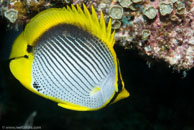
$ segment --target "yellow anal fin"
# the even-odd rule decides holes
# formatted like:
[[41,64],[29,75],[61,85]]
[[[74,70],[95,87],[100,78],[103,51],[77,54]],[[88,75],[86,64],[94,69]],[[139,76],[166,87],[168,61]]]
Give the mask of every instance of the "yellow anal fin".
[[71,104],[62,103],[58,103],[58,106],[71,110],[80,111],[91,111],[92,109],[85,107],[77,105]]

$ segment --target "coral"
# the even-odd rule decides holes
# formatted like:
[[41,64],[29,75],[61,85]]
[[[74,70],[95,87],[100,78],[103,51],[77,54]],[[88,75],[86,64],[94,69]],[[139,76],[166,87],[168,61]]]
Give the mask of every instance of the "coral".
[[12,23],[13,23],[17,20],[18,16],[18,11],[14,9],[10,9],[4,12],[4,16]]
[[109,13],[110,17],[113,19],[121,19],[123,14],[123,8],[122,7],[118,5],[115,5],[111,7]]
[[173,3],[168,1],[161,1],[159,7],[160,14],[163,16],[168,15],[170,15],[172,13],[173,9]]
[[[32,0],[1,0],[0,3],[0,15],[4,16],[10,23],[19,24],[24,24],[28,23],[28,22],[31,18],[32,17],[39,12],[45,9],[53,7],[57,7],[58,2],[59,3],[63,6],[67,1],[67,0]],[[9,14],[11,15],[8,15]]]

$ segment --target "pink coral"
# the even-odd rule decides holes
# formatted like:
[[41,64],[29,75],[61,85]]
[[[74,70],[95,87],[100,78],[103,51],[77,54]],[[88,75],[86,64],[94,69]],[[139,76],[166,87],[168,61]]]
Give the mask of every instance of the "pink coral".
[[185,69],[189,69],[193,67],[194,65],[194,14],[194,9],[192,8],[186,10],[184,16],[179,16],[178,21],[176,21],[176,23],[169,21],[165,23],[158,20],[160,19],[157,17],[154,23],[149,27],[152,31],[150,38],[146,44],[150,46],[151,50],[151,54],[150,53],[145,51],[146,54],[151,55],[159,59],[163,59],[171,65],[175,66],[177,70]]
[[[137,47],[142,53],[148,55],[157,59],[162,59],[167,62],[171,66],[172,66],[177,70],[188,70],[194,67],[194,10],[194,1],[192,0],[185,1],[179,0],[178,2],[185,5],[185,9],[180,14],[177,10],[177,2],[173,3],[173,10],[171,14],[166,16],[161,15],[159,10],[160,0],[156,0],[152,2],[150,0],[146,0],[142,5],[143,7],[150,6],[154,7],[158,11],[155,19],[151,20],[147,20],[143,18],[143,15],[137,15],[137,13],[132,12],[131,15],[135,14],[134,15],[133,24],[128,26],[125,28],[120,28],[116,34],[117,41],[118,40],[125,43],[119,43],[125,47],[128,46]],[[141,39],[142,31],[145,29],[150,31],[150,37],[145,41]],[[127,37],[132,37],[133,41],[127,42]],[[137,44],[131,44],[135,42]]]

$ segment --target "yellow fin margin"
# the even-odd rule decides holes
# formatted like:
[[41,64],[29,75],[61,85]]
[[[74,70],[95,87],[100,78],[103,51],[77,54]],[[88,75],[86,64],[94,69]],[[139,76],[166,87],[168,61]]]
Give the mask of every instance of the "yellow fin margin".
[[34,45],[36,40],[46,31],[50,28],[56,25],[61,24],[70,24],[75,25],[89,32],[100,39],[101,40],[105,43],[111,48],[113,47],[115,41],[114,38],[114,34],[115,33],[111,34],[111,20],[109,20],[109,23],[107,29],[102,11],[101,14],[100,20],[99,22],[98,17],[95,10],[93,6],[91,8],[92,12],[92,16],[86,6],[83,3],[83,12],[79,5],[76,5],[76,8],[73,4],[70,9],[68,5],[67,8],[52,8],[41,12],[33,18],[31,20],[27,25],[24,32],[25,37],[28,44],[33,46]]

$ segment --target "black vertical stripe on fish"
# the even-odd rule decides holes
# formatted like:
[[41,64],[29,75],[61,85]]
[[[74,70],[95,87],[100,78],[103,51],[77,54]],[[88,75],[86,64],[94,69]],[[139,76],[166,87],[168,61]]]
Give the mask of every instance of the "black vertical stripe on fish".
[[[36,58],[36,66],[38,66],[39,68],[38,68],[42,75],[40,75],[47,79],[50,78],[48,79],[52,82],[52,86],[54,83],[54,86],[59,86],[57,84],[59,83],[57,79],[55,77],[51,76],[53,73],[50,69],[46,68],[42,65],[42,58],[38,56]],[[36,80],[35,81],[37,82],[40,81],[36,79],[38,77],[34,77]],[[49,93],[47,92],[51,90],[49,89],[47,89],[45,93]],[[69,90],[64,89],[67,91]],[[39,66],[40,66],[42,67],[40,68]],[[43,88],[45,87],[43,86],[42,86]],[[53,79],[54,77],[54,81]],[[56,82],[58,83],[55,83]]]
[[[100,70],[103,71],[104,76],[106,76],[107,72],[108,74],[107,67],[105,70],[104,61],[103,63],[98,59],[100,58],[97,58],[97,56],[92,53],[86,44],[88,44],[82,40],[77,38],[76,40],[75,38],[75,42],[78,43],[74,45],[77,46],[81,49],[82,53],[83,51],[85,55],[86,54],[89,58],[90,59],[94,62],[95,62],[94,65],[95,63],[98,67],[99,68],[100,66]],[[96,61],[96,59],[97,59],[99,61]],[[90,39],[91,41],[91,38]]]
[[[98,76],[97,74],[92,71],[94,70],[90,70],[92,69],[87,65],[89,64],[87,64],[83,61],[79,55],[75,55],[76,57],[76,59],[74,59],[76,62],[84,72],[86,74],[94,81],[93,77],[98,81],[95,81],[95,83],[99,82],[101,78],[102,77],[98,78],[99,74]],[[63,45],[59,45],[59,46],[64,49],[67,48]],[[90,69],[89,70],[92,74],[92,75],[87,72],[86,69]],[[96,69],[95,71],[98,73],[98,72]],[[60,36],[59,39],[60,41]],[[62,38],[61,40],[63,40]]]
[[[110,51],[106,51],[110,49],[106,46],[108,45],[102,44],[100,44],[100,45],[102,49],[102,51],[103,49],[106,54],[107,54],[107,58],[112,59],[113,59],[113,56],[109,53],[108,52]],[[109,60],[113,62],[111,63],[114,64],[114,61],[113,63],[114,60]],[[106,49],[105,50],[105,48],[106,48]]]
[[82,52],[80,54],[86,59],[90,62],[91,62],[91,64],[94,68],[94,65],[96,65],[99,71],[100,69],[101,72],[101,77],[103,77],[103,79],[106,75],[106,74],[103,70],[103,68],[100,64],[99,66],[100,63],[95,61],[95,60],[90,53],[89,55],[88,53],[83,46],[83,44],[84,44],[86,43],[81,44],[75,39],[76,44],[75,43],[72,44],[75,44],[74,46],[78,48],[80,48],[78,49]]
[[[111,55],[110,57],[110,52],[108,48],[104,45],[104,47],[101,46],[104,44],[99,44],[99,46],[98,46],[94,43],[98,42],[98,38],[97,40],[95,37],[93,41],[91,41],[98,51],[102,53],[103,55],[103,56],[109,64],[111,67],[112,67],[110,63],[111,62],[113,62],[113,57]],[[106,47],[106,51],[105,49]],[[113,63],[113,64],[114,64],[115,63]]]
[[[103,62],[110,64],[106,66],[110,67],[108,68],[111,68],[113,66],[109,63],[112,61],[109,61],[114,59],[107,59],[107,57],[101,49],[100,50],[98,46],[100,45],[97,45],[97,44],[93,42],[93,40],[88,41],[90,40],[86,40],[89,45],[90,43],[90,48],[91,46],[94,51],[95,51],[94,55],[95,53],[99,55],[101,59],[105,60],[107,60]],[[100,43],[99,42],[99,44],[100,44]]]
[[[65,45],[63,45],[64,43],[64,41],[66,45],[68,44],[63,38],[62,40],[60,36],[58,36],[54,39],[58,41],[58,43],[59,43],[63,42],[63,44],[57,44],[56,43],[56,48],[57,46],[58,50],[60,50],[61,54],[64,55],[64,53],[68,53],[67,55],[70,55],[72,60],[77,67],[75,67],[77,70],[85,79],[86,80],[91,84],[89,85],[94,85],[86,79],[89,79],[87,78],[91,79],[93,83],[97,84],[96,83],[100,80],[96,77],[95,77],[97,81],[94,81],[93,75],[94,77],[94,75],[89,74],[83,67],[86,67],[84,66],[83,65],[84,61],[83,63],[81,59],[82,58],[77,55],[74,56],[74,53],[79,53],[76,51],[74,51],[73,55],[71,51],[68,47],[67,50]],[[85,74],[84,76],[77,68],[78,66]],[[65,50],[64,52],[61,48],[65,49]],[[88,78],[85,77],[87,75]],[[82,62],[82,63],[81,65],[80,62]],[[72,54],[69,54],[70,52]],[[58,38],[60,39],[55,39]],[[69,53],[68,52],[69,50]],[[88,70],[88,67],[87,68]]]
[[[81,59],[84,59],[88,64],[86,64],[88,67],[88,68],[96,70],[97,74],[99,75],[101,79],[105,77],[103,76],[105,76],[100,68],[100,66],[97,66],[99,65],[91,62],[95,62],[90,60],[92,59],[88,58],[87,57],[84,53],[78,53],[80,54],[75,56],[79,57],[80,61],[83,63],[85,62]],[[66,39],[63,40],[67,40],[68,41],[67,37]],[[92,66],[90,68],[88,65]],[[71,42],[71,41],[68,42],[72,43]],[[97,67],[95,67],[96,64]],[[101,74],[100,72],[101,70]]]
[[[72,54],[70,54],[68,55],[68,50],[66,50],[66,54],[69,56],[67,56],[63,55],[67,58],[66,59],[68,62],[66,62],[67,64],[66,64],[67,66],[71,71],[74,75],[74,76],[78,77],[76,78],[80,80],[79,81],[84,85],[83,88],[85,86],[89,89],[87,90],[91,90],[92,89],[94,85],[89,82],[88,79],[85,79],[85,81],[86,81],[91,85],[86,85],[84,81],[81,81],[83,80],[79,78],[82,77],[77,75],[78,74],[82,75],[81,74],[77,68],[76,66],[75,68],[75,64],[76,64],[75,61],[75,60],[72,56]],[[56,40],[55,42],[54,40],[53,42],[56,46],[56,42],[57,41],[59,44],[61,42],[59,41],[58,40],[54,38]],[[75,70],[76,71],[79,73],[74,72],[74,69],[73,71],[71,67],[73,67]],[[70,62],[73,61],[74,63]],[[69,60],[72,59],[74,60]],[[69,66],[68,63],[70,64]]]
[[[45,62],[45,58],[41,58],[43,57],[38,55],[36,56],[38,61],[37,63],[36,61],[36,64],[40,64],[41,67],[40,69],[41,72],[41,68],[44,70],[44,72],[42,72],[43,75],[45,71],[46,74],[45,76],[48,76],[49,80],[51,80],[52,83],[54,83],[54,86],[58,86],[58,88],[60,88],[55,82],[55,81],[60,84],[61,88],[62,87],[61,91],[67,90],[66,91],[70,93],[71,93],[71,91],[75,92],[76,94],[82,97],[81,95],[73,90],[72,87],[65,82],[58,72],[55,71],[55,72],[59,78],[57,78],[54,76],[53,76],[54,74],[50,68],[52,69],[52,65],[51,67],[50,63],[47,62]],[[62,80],[62,81],[66,86],[66,87],[62,84],[61,83],[58,79]],[[49,72],[52,76],[52,77],[49,76]],[[50,65],[48,66],[47,67],[47,63]],[[70,82],[71,86],[74,86],[71,84]],[[65,75],[62,76],[66,77]],[[54,80],[52,79],[53,77],[54,79]],[[45,54],[40,54],[43,55]],[[46,70],[45,68],[46,66]]]
[[[88,95],[84,92],[83,94],[82,90],[79,89],[75,87],[71,82],[71,81],[68,82],[72,85],[67,85],[68,88],[72,90],[72,91],[76,93],[77,94],[72,95],[74,94],[71,95],[76,96],[78,93],[78,96],[80,92],[82,94],[80,95],[86,96]],[[60,75],[57,71],[53,71],[59,76]],[[50,67],[52,67],[50,63],[49,62],[49,67],[48,65],[47,68],[48,70],[50,65]],[[55,63],[54,64],[55,66],[53,67],[57,67],[58,71],[59,69]],[[59,80],[61,80],[64,78],[62,77],[60,77]],[[75,92],[79,90],[79,93]],[[74,91],[74,86],[76,89]],[[66,77],[65,74],[64,76]],[[55,68],[54,70],[56,70]],[[52,74],[54,75],[56,74]],[[56,76],[52,76],[54,77]],[[57,81],[59,82],[61,81]],[[53,61],[52,60],[52,62],[53,62]],[[45,71],[46,71],[46,70],[45,69]],[[68,81],[68,78],[67,79]]]
[[[75,54],[75,52],[74,52],[74,55],[76,56],[76,58],[78,58],[81,63],[84,64],[89,70],[91,72],[95,75],[95,77],[97,77],[95,73],[93,73],[93,71],[91,70],[91,67],[87,66],[90,65],[93,66],[93,64],[90,63],[86,58],[86,57],[83,56],[83,55],[80,53],[80,56],[76,54]],[[71,50],[69,46],[65,44],[65,45],[62,45],[68,48],[69,51],[71,51],[72,49]],[[88,64],[87,64],[79,57],[82,56],[86,61]],[[59,37],[59,40],[63,40],[64,41],[67,42],[67,41],[65,41],[65,39],[63,39],[61,37]],[[98,70],[96,70],[97,74],[99,74],[100,77],[100,75],[99,73]],[[99,81],[99,78],[98,81]],[[61,46],[62,47],[62,46]],[[93,68],[93,67],[92,67]],[[99,68],[98,68],[99,69]],[[102,78],[102,77],[101,77]]]
[[[98,59],[100,58],[95,57],[95,59],[93,58],[94,56],[94,55],[90,50],[87,45],[86,47],[86,44],[88,43],[84,43],[83,40],[79,40],[81,41],[79,43],[76,39],[75,41],[77,44],[75,45],[78,45],[81,50],[87,55],[88,55],[90,59],[92,59],[93,62],[94,60],[95,64],[98,64],[99,63],[101,67],[102,65],[102,67],[105,72],[106,70],[105,74],[106,76],[108,72],[107,68],[108,70],[108,68],[104,66],[104,61],[103,63]],[[98,61],[97,62],[95,61],[97,58]],[[81,43],[83,44],[80,44]]]
[[[83,66],[78,63],[80,61],[76,61],[72,56],[71,58],[74,63],[71,63],[71,62],[68,58],[65,58],[69,61],[67,62],[70,62],[76,70],[90,85],[90,88],[92,85],[92,89],[94,85],[97,84],[97,81],[93,81],[95,80],[90,76],[92,75],[89,75],[87,71],[84,71],[86,70],[82,67]],[[53,44],[55,47],[59,52],[58,54],[62,55],[60,57],[60,59],[64,62],[65,62],[63,58],[64,57],[66,57],[64,53],[68,53],[68,52],[64,47],[63,49],[65,50],[60,49],[62,48],[58,46],[61,46],[52,40],[50,41],[54,43]],[[92,84],[89,80],[88,82],[88,78],[92,80],[93,83]],[[58,41],[60,40],[55,39],[58,43],[61,41]],[[84,75],[83,73],[84,73],[86,74]],[[82,71],[83,71],[83,72],[79,72]],[[87,74],[87,78],[86,76]]]
[[[61,85],[59,81],[58,81],[56,77],[52,76],[53,77],[49,76],[54,74],[53,73],[48,67],[45,69],[46,65],[45,68],[42,64],[42,60],[44,64],[44,62],[43,59],[41,57],[37,56],[36,58],[37,58],[36,62],[37,60],[36,64],[39,66],[40,63],[41,69],[38,69],[42,72],[40,73],[43,74],[44,79],[46,77],[55,85],[53,86],[58,86],[55,82],[59,83]],[[61,92],[65,90],[68,92],[71,92],[65,88],[64,88],[60,90],[62,91]],[[57,87],[57,88],[61,89],[58,87]],[[42,70],[43,68],[43,72]],[[54,77],[54,81],[53,79]]]
[[[45,50],[42,48],[41,54],[44,56],[45,60],[47,60],[47,62],[49,65],[53,70],[57,69],[59,71],[60,69],[58,68],[58,66],[56,65],[56,62],[53,61],[53,59],[50,56],[48,56],[48,53],[47,52],[45,52]],[[82,94],[86,96],[87,91],[86,90],[85,91],[83,89],[80,90],[79,88],[76,87],[76,90],[79,90]],[[71,82],[70,79],[67,78],[67,79],[70,82],[70,84],[74,84]],[[67,74],[70,76],[71,79],[72,79],[71,75],[66,71]],[[45,56],[44,53],[47,53]],[[50,65],[53,64],[54,66]],[[51,61],[48,60],[50,59]],[[55,71],[55,73],[57,72]],[[49,57],[47,58],[47,57]],[[48,59],[48,58],[50,58]],[[54,68],[55,67],[55,69]],[[79,86],[79,87],[81,87]],[[43,52],[44,52],[44,53]],[[77,82],[76,82],[77,83]],[[79,85],[79,84],[78,84]]]
[[[111,62],[109,60],[112,60],[114,59],[110,59],[108,60],[107,58],[107,57],[103,52],[100,48],[99,50],[99,46],[102,44],[106,44],[101,41],[100,40],[96,41],[96,43],[92,42],[95,41],[93,40],[97,38],[93,37],[92,40],[88,41],[90,40],[87,40],[87,43],[91,45],[89,46],[92,46],[94,50],[98,53],[101,53],[99,54],[100,58],[104,61],[102,62],[105,63],[108,68],[111,68],[111,65],[108,63]],[[107,53],[111,53],[107,48],[106,52],[107,50]],[[96,44],[97,42],[99,44]]]
[[[104,57],[110,62],[111,61],[114,66],[114,64],[113,60],[114,62],[113,57],[107,45],[103,44],[99,44],[99,46],[97,48],[102,51],[104,55],[107,55]],[[100,40],[96,38],[94,38],[93,42],[92,40],[93,43],[97,42]],[[96,44],[94,44],[94,45],[95,45]],[[100,48],[99,49],[99,47],[100,47]],[[109,59],[110,60],[108,60],[108,59]]]
[[[59,63],[57,60],[56,61],[57,57],[53,55],[51,55],[49,54],[51,53],[54,54],[53,53],[47,46],[47,44],[45,44],[45,49],[46,47],[48,52],[48,49],[50,53],[47,52],[46,51],[44,48],[42,48],[49,58],[51,60],[52,60],[52,64],[53,63],[57,66],[55,63],[58,63],[59,64],[58,66],[59,68],[59,66],[63,68],[63,70],[66,70],[63,65],[60,64]],[[67,69],[66,73],[70,76],[72,80],[74,80],[75,83],[80,87],[82,88],[80,89],[76,87],[78,90],[82,90],[85,91],[86,94],[88,91],[82,87],[84,87],[85,86],[80,86],[82,85],[78,83],[72,76],[69,72],[74,73],[71,71],[68,72],[68,69]],[[69,65],[68,67],[66,63],[64,63],[67,67],[68,68],[69,68]],[[56,62],[53,61],[54,59]],[[61,71],[61,69],[58,70]]]
[[[87,43],[84,43],[83,40],[79,39],[78,40],[83,43],[81,44],[85,46],[86,49],[87,47],[88,52],[89,50],[91,54],[92,53],[91,55],[95,57],[96,60],[97,58],[98,62],[98,64],[99,62],[105,71],[106,69],[106,74],[109,73],[110,69],[109,71],[110,67],[107,63],[109,61],[105,61],[103,55],[102,57],[102,53],[99,52],[101,51],[96,51],[96,53],[95,53],[92,51],[91,50],[86,44],[87,44],[91,41],[93,40],[88,41],[90,40],[87,40]],[[97,44],[101,44],[100,43],[96,43],[96,45],[97,47]]]
[[[97,69],[101,71],[100,77],[101,76],[103,79],[106,75],[103,71],[101,66],[98,64],[100,62],[96,62],[95,59],[92,58],[90,54],[89,54],[78,45],[79,44],[76,40],[74,41],[78,44],[73,46],[76,48],[80,48],[78,49],[80,50],[77,49],[77,51],[81,52],[78,54],[82,55],[80,56],[87,60],[87,62],[93,67],[91,68],[95,68],[97,71]],[[69,41],[68,38],[65,39],[72,43],[72,44],[69,45],[75,44],[70,40]],[[95,66],[96,64],[97,68]],[[99,72],[98,70],[97,72]]]
[[[85,77],[79,70],[78,68],[77,70],[77,66],[76,68],[74,64],[76,63],[72,63],[69,59],[68,61],[68,58],[66,58],[68,62],[69,63],[72,65],[70,66],[69,67],[69,68],[79,80],[81,83],[82,81],[82,85],[83,83],[87,88],[88,86],[89,91],[90,90],[92,89],[94,85],[87,80],[89,79],[85,78]],[[57,53],[55,49],[57,49],[56,46],[56,45],[57,43],[55,42],[61,42],[59,41],[55,39],[53,40],[56,40],[56,41],[51,40],[53,44],[51,45],[55,45],[55,47],[54,47],[49,44],[48,45],[52,48],[52,52],[53,50],[55,55],[56,54],[63,63],[66,62],[62,59],[64,58],[62,57],[58,54],[63,54],[60,52],[58,53],[58,51]],[[82,80],[81,78],[80,80],[80,76],[76,75],[78,74],[82,75],[85,80],[86,81],[87,81],[89,85],[86,85]],[[71,68],[71,66],[75,69],[78,73],[74,72]],[[74,60],[71,61],[76,62]],[[59,51],[59,50],[60,49],[56,50]]]
[[[110,61],[109,60],[107,60],[107,57],[102,52],[101,50],[97,50],[98,48],[93,47],[93,45],[92,46],[93,48],[95,48],[94,51],[96,51],[96,54],[101,53],[99,55],[101,60],[102,59],[103,62],[105,67],[106,67],[106,69],[108,69],[109,72],[110,72],[110,68],[112,68],[112,66],[109,64]],[[90,41],[88,41],[89,44],[92,44],[92,41],[90,40]],[[100,43],[100,40],[98,44],[102,44]],[[91,42],[90,41],[91,41]],[[104,44],[104,43],[103,43]],[[96,45],[97,46],[97,45]],[[99,46],[99,45],[98,45]],[[108,51],[108,50],[107,50]],[[95,54],[95,53],[94,54]],[[112,60],[112,59],[111,59]]]
[[[109,50],[106,45],[100,44],[100,47],[102,47],[102,50],[104,53],[105,56],[106,54],[105,59],[107,59],[109,65],[112,67],[114,66],[114,60],[112,59],[114,59],[112,55],[110,53],[109,54],[107,50]],[[106,49],[105,50],[105,48],[106,48]]]
[[[63,72],[60,70],[67,70],[67,72],[71,78],[71,79],[75,81],[79,87],[80,87],[86,92],[88,91],[83,88],[83,87],[87,86],[86,85],[82,83],[84,85],[79,84],[81,83],[79,82],[75,79],[73,78],[71,74],[74,74],[73,77],[75,74],[67,64],[66,63],[66,68],[64,68],[64,63],[63,65],[59,62],[57,61],[60,61],[55,59],[58,59],[58,56],[54,56],[55,53],[50,50],[51,49],[47,47],[46,46],[47,50],[49,50],[50,53],[47,54],[51,56],[50,57],[54,58],[54,59],[56,62],[55,61],[56,65],[56,66],[61,67],[63,68],[58,70],[62,72],[61,73]],[[76,77],[80,80],[78,81],[81,81],[78,77]]]
[[[47,69],[46,71],[44,67],[43,69],[46,73],[41,72],[43,73],[40,73],[44,75],[44,76],[48,76],[49,80],[49,81],[46,82],[50,82],[51,79],[52,85],[53,86],[57,87],[56,88],[55,90],[54,88],[55,91],[51,91],[54,89],[53,88],[54,87],[49,88],[47,87],[43,90],[45,90],[44,94],[55,97],[59,99],[68,100],[68,98],[70,95],[75,97],[77,98],[81,98],[79,97],[84,98],[86,98],[82,95],[79,94],[81,93],[78,93],[73,90],[67,90],[69,89],[63,86],[65,85],[62,85],[60,81],[57,80],[57,78],[55,78],[55,76],[50,77],[48,73],[47,72]],[[41,60],[38,58],[39,59],[39,63],[41,63],[42,59]],[[52,79],[53,78],[57,81],[53,81]],[[53,93],[57,93],[53,95],[52,95]],[[74,94],[72,93],[73,91],[74,93]],[[41,68],[40,69],[41,71]]]
[[[50,72],[50,73],[55,80],[53,81],[51,77],[50,77],[49,81],[50,79],[54,84],[54,81],[57,81],[59,84],[60,82],[58,79],[59,79],[63,81],[67,86],[68,88],[69,85],[64,81],[63,80],[63,79],[57,71],[54,71],[54,73],[53,72],[52,70],[56,70],[54,69],[53,69],[52,65],[47,61],[46,63],[45,59],[46,60],[44,53],[40,52],[41,53],[41,57],[40,55],[37,55],[37,57],[39,61],[39,62],[41,65],[40,71],[42,67],[43,68],[45,73],[48,75],[49,75],[48,72]],[[59,78],[57,79],[54,75],[56,74],[53,74],[56,73]],[[69,87],[70,91],[75,91],[70,87]],[[54,62],[55,67],[57,67],[55,63]],[[73,86],[70,82],[68,82],[72,85],[70,86]],[[65,86],[63,85],[61,84],[61,86]],[[64,75],[63,75],[63,76],[67,77]],[[54,85],[57,86],[57,84]],[[78,93],[77,93],[78,95],[80,94]],[[45,68],[46,66],[46,70]],[[68,89],[67,91],[69,91]]]

